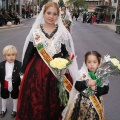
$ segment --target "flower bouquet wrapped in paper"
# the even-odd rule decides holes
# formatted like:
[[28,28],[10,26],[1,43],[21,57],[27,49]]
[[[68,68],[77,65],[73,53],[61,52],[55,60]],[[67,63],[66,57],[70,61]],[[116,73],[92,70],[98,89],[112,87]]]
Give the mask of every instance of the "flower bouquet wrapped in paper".
[[63,80],[63,75],[65,74],[67,66],[71,64],[72,62],[73,57],[74,59],[74,55],[72,54],[68,57],[70,58],[64,59],[66,58],[54,58],[54,59],[50,61],[50,66],[54,69],[58,80],[57,85],[57,86],[59,89],[59,96],[61,104],[61,105],[66,106],[68,101],[67,94],[67,90],[66,92]]
[[[120,64],[119,60],[115,57],[110,57],[110,55],[106,55],[106,57],[105,55],[101,64],[97,70],[95,74],[93,72],[89,72],[89,76],[93,79],[96,80],[97,84],[97,86],[102,86],[105,81],[106,83],[106,80],[108,80],[109,75],[110,76],[115,76],[120,75]],[[90,89],[92,88],[88,88],[89,93],[90,93],[94,92]]]

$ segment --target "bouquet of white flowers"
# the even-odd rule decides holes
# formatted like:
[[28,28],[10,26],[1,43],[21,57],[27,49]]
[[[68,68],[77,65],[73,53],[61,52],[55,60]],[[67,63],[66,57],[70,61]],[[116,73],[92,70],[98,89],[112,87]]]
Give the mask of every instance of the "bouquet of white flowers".
[[[120,75],[120,63],[117,58],[118,57],[110,57],[110,55],[106,55],[105,57],[104,55],[103,61],[99,67],[98,68],[95,74],[93,72],[89,72],[90,77],[95,80],[96,80],[97,84],[97,86],[102,86],[105,81],[109,79],[106,79],[110,76],[115,76]],[[94,92],[90,89],[92,88],[88,88],[89,93],[90,93]]]
[[66,69],[68,65],[70,65],[74,56],[73,54],[71,58],[69,56],[69,59],[59,58],[54,58],[54,59],[50,61],[50,65],[54,70],[56,74],[58,81],[57,86],[59,89],[59,96],[61,104],[62,105],[66,106],[68,101],[67,95],[67,91],[65,89],[64,83],[63,79],[64,79],[63,75],[64,75],[66,70],[64,69]]

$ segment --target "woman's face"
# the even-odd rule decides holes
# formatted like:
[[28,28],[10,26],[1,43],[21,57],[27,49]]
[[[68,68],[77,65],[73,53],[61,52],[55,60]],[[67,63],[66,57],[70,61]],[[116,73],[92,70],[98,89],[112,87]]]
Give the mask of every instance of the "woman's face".
[[65,14],[66,12],[66,8],[64,7],[62,7],[62,10]]
[[97,57],[94,55],[89,55],[87,58],[86,64],[89,70],[89,71],[94,72],[97,70],[99,64],[98,61]]
[[45,12],[43,16],[44,16],[45,23],[50,24],[54,24],[56,21],[58,17],[58,12],[56,8],[54,7],[49,7]]

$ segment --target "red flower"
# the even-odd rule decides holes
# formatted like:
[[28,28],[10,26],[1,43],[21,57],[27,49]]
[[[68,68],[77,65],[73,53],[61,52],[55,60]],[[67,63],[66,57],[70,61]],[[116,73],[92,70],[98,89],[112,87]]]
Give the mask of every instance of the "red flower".
[[73,60],[74,56],[75,55],[71,53],[69,56],[69,59],[72,60]]

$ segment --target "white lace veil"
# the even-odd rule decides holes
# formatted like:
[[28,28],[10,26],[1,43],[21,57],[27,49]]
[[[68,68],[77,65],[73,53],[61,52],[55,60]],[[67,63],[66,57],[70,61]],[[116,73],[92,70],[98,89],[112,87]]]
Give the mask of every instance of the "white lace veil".
[[[22,60],[23,62],[24,55],[26,50],[29,43],[29,41],[31,41],[33,31],[41,24],[45,23],[44,22],[43,14],[44,10],[44,5],[40,13],[36,19],[32,27],[32,28],[29,33],[27,37],[23,48]],[[73,53],[75,54],[75,51],[72,38],[70,33],[69,32],[65,27],[62,22],[61,15],[61,11],[59,8],[59,14],[58,18],[56,22],[57,25],[58,23],[58,29],[62,29],[59,31],[63,31],[61,32],[65,33],[64,39],[68,39],[70,41],[70,45]],[[78,67],[76,57],[75,57],[72,64],[70,65],[69,70],[71,75],[73,79],[74,84],[75,82],[78,78]],[[68,103],[70,103],[70,102],[75,94],[76,91],[73,84],[73,87],[70,93],[70,98]],[[62,115],[65,116],[67,108],[68,107],[66,107]]]

